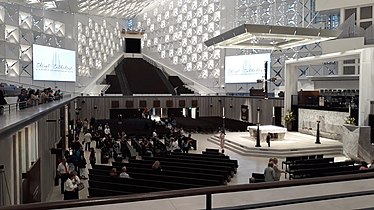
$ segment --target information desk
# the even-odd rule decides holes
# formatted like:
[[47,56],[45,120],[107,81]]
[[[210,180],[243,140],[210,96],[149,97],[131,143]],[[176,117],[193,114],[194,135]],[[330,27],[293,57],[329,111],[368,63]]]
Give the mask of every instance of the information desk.
[[[286,132],[287,134],[287,129],[283,127],[281,127],[270,125],[261,125],[259,126],[260,134],[260,140],[262,141],[266,141],[266,137],[269,132],[271,135],[271,139],[274,140],[283,140],[285,135]],[[247,129],[252,137],[256,138],[257,134],[257,126],[248,126]]]

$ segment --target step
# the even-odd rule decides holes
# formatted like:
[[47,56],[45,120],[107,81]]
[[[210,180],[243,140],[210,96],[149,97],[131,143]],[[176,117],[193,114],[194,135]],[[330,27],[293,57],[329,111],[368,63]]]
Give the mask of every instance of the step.
[[[225,141],[225,149],[227,149],[244,156],[250,156],[265,157],[274,156],[282,158],[283,157],[297,156],[308,155],[322,154],[332,156],[341,156],[343,153],[342,146],[330,146],[322,148],[308,148],[286,149],[276,149],[264,147],[258,148],[254,147],[252,148],[244,146],[232,141]],[[219,139],[211,137],[206,140],[217,145],[221,145]]]

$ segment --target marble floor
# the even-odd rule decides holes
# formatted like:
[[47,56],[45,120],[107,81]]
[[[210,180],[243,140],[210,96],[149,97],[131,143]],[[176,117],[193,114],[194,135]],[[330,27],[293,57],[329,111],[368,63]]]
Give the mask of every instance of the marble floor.
[[[262,172],[267,165],[268,161],[268,157],[257,157],[245,156],[241,155],[229,150],[225,150],[225,154],[230,156],[232,160],[233,159],[237,159],[239,163],[239,167],[236,174],[227,185],[244,184],[248,183],[248,179],[252,172]],[[198,147],[196,151],[191,151],[194,153],[200,153],[206,149],[204,148],[214,148],[218,149],[217,145],[206,140],[214,134],[192,134],[192,138],[197,139],[198,143]],[[53,189],[49,195],[47,201],[58,201],[63,199],[63,195],[60,194],[59,186],[58,186],[53,188]],[[198,197],[203,197],[196,200],[189,200],[194,198],[192,197],[173,199],[169,200],[183,200],[182,204],[185,202],[186,206],[190,202],[194,203],[202,199],[201,202],[205,203],[205,199],[204,196],[195,196]],[[277,193],[276,194],[279,198],[279,199],[287,197],[292,194],[292,198],[293,197],[299,195],[303,195],[291,189],[292,193],[288,194],[289,188],[287,188],[287,194]],[[220,207],[224,206],[233,205],[226,199],[223,200],[219,199],[214,199],[219,203],[214,203],[214,207]],[[169,208],[162,208],[164,209],[200,209],[204,207],[204,205],[195,208],[192,206],[188,206],[191,208],[188,208],[184,205],[180,204],[178,208],[174,204]],[[143,202],[147,206],[148,204],[152,204],[153,209],[162,209],[161,207],[163,206],[162,201],[152,201],[148,202]],[[253,199],[264,202],[269,199],[264,199],[266,196],[262,194],[262,199],[259,199],[257,195],[249,200],[245,199],[247,203],[237,202],[235,203],[238,204],[242,203],[242,205],[250,203],[254,201]],[[333,188],[325,188],[328,190],[325,192],[330,192],[330,190],[337,192],[341,192],[344,185],[339,185],[339,187]],[[80,198],[87,198],[88,194],[87,187],[80,192]],[[334,157],[336,161],[344,160],[347,159],[343,156]],[[252,192],[243,192],[247,198],[247,193],[250,193],[252,197],[256,193]],[[266,195],[273,190],[262,190]],[[357,189],[364,189],[360,186],[366,184],[360,184],[362,185],[357,185]],[[88,159],[89,152],[85,152],[86,159]],[[83,180],[85,186],[88,186],[87,180]],[[100,157],[100,152],[101,151],[97,150],[97,157]],[[316,192],[321,192],[320,188],[317,188]],[[144,209],[142,208],[130,208],[128,209]],[[271,193],[267,196],[276,196]],[[157,207],[157,203],[160,203],[161,206]],[[286,179],[282,175],[281,180]],[[238,193],[230,193],[230,197],[232,195]],[[130,206],[135,207],[131,204],[125,204]],[[215,197],[219,197],[221,195],[216,195]],[[220,201],[226,201],[226,204]],[[221,194],[224,195],[227,197],[227,194]],[[355,189],[352,187],[349,189]],[[279,160],[282,161],[281,157]],[[90,165],[87,166],[90,168]],[[297,187],[294,189],[298,189]],[[352,185],[356,186],[355,184]],[[280,189],[273,189],[278,190]]]

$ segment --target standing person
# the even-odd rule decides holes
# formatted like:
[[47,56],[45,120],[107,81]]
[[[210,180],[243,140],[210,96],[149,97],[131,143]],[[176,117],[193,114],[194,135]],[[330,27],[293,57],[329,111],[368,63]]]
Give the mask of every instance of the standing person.
[[268,145],[269,148],[270,146],[271,136],[270,132],[269,132],[266,137],[266,141]]
[[219,135],[220,141],[221,152],[224,153],[224,149],[225,139],[225,131],[223,130],[221,130],[220,137]]
[[104,131],[105,136],[106,135],[110,135],[111,133],[110,128],[108,123],[106,123]]
[[275,174],[275,181],[280,181],[281,173],[287,173],[287,172],[279,168],[277,164],[278,164],[278,159],[274,157],[275,158],[271,158],[270,157],[269,162],[271,162],[273,163],[273,167]]
[[85,151],[89,151],[90,147],[91,149],[91,144],[92,136],[90,132],[88,131],[87,130],[84,136],[85,147]]
[[4,107],[1,105],[6,105],[7,104],[7,100],[6,102],[4,94],[2,90],[0,90],[0,114],[1,116],[4,112]]
[[[81,182],[80,178],[77,176],[77,172],[76,171],[72,171],[73,176],[74,174],[72,181],[73,185],[77,185],[78,187],[78,184],[82,183]],[[75,191],[74,189],[74,199],[79,199],[79,190],[77,187]]]
[[85,132],[87,132],[89,125],[88,119],[86,117],[82,123],[84,133]]
[[191,141],[188,137],[184,137],[183,140],[182,144],[182,148],[181,148],[183,153],[188,153],[190,148]]
[[78,189],[78,188],[77,184],[74,184],[73,182],[75,175],[72,173],[71,172],[68,176],[68,178],[65,183],[64,186],[65,186],[64,199],[65,200],[71,200],[76,198],[76,194],[75,193]]
[[154,138],[157,138],[158,137],[156,131],[156,129],[155,129],[152,134],[153,139]]
[[267,169],[266,167],[264,171],[265,182],[274,181],[275,181],[275,172],[273,168],[274,165],[273,162],[269,162],[268,165]]
[[18,106],[19,104],[19,109],[21,110],[26,108],[27,106],[27,99],[28,101],[27,94],[27,90],[25,89],[21,89],[21,93],[18,96],[17,103],[19,103]]
[[92,169],[96,163],[96,158],[95,151],[93,147],[90,148],[90,154],[89,159]]
[[69,176],[68,165],[65,158],[64,157],[58,166],[57,169],[58,176],[60,177],[61,181],[61,194],[64,194],[64,185]]
[[84,152],[82,150],[82,153],[80,155],[79,162],[79,166],[78,166],[80,171],[79,174],[80,174],[80,178],[83,179],[88,179],[85,175],[87,162],[84,156]]

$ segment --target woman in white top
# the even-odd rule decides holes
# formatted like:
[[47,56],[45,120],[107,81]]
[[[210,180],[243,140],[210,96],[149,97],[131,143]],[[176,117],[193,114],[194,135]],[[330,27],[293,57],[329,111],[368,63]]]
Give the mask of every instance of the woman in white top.
[[89,151],[89,150],[91,147],[91,143],[92,137],[91,133],[87,131],[84,136],[85,150],[85,151]]
[[110,133],[110,128],[108,124],[105,125],[104,134],[109,135],[110,135],[111,131]]
[[69,174],[69,178],[67,179],[65,183],[65,187],[64,200],[67,200],[76,199],[76,191],[78,191],[78,187],[76,183],[75,185],[75,176],[73,172]]
[[171,152],[175,152],[180,149],[178,143],[176,139],[172,138],[170,139],[172,140],[170,148]]
[[220,144],[221,152],[224,153],[224,149],[225,139],[225,131],[223,130],[222,129],[219,137],[220,139]]

